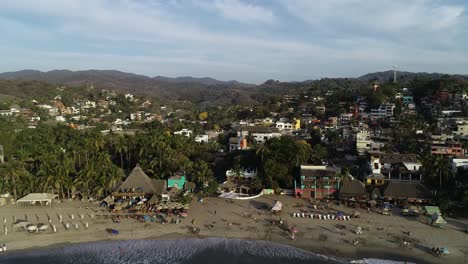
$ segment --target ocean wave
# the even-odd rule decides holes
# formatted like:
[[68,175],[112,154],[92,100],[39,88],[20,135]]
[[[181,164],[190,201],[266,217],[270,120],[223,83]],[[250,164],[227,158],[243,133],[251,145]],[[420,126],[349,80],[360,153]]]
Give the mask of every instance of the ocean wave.
[[122,264],[132,263],[144,264],[155,263],[180,264],[189,263],[194,264],[201,263],[205,264],[216,263],[228,264],[235,263],[262,263],[267,262],[271,264],[278,263],[345,263],[340,260],[316,254],[289,246],[263,241],[254,241],[238,239],[214,238],[199,239],[157,240],[140,240],[108,241],[88,243],[65,246],[54,248],[15,252],[2,256],[0,263],[10,264],[53,263],[85,263]]

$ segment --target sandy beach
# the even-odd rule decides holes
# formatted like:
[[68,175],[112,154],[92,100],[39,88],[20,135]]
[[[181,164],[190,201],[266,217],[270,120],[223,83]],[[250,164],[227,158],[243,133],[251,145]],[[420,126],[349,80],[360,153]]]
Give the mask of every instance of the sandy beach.
[[[11,205],[0,207],[0,220],[4,226],[0,231],[0,244],[6,244],[8,251],[61,245],[69,243],[77,243],[106,240],[141,239],[175,239],[187,237],[224,237],[266,240],[290,245],[317,253],[353,259],[368,257],[425,263],[468,263],[468,235],[464,231],[468,226],[468,220],[447,219],[449,224],[444,229],[438,229],[420,222],[421,218],[401,217],[396,210],[391,217],[360,209],[360,217],[349,221],[323,220],[291,217],[291,213],[303,211],[325,214],[325,210],[315,210],[309,202],[291,197],[268,195],[252,200],[235,200],[231,203],[224,199],[218,198],[205,199],[203,203],[195,201],[191,203],[188,217],[178,224],[140,223],[133,219],[122,218],[121,223],[113,223],[108,212],[91,203],[73,202],[65,202],[48,207],[18,207]],[[33,233],[12,228],[13,219],[26,219],[33,224],[42,223],[50,225],[46,231]],[[295,240],[291,239],[286,231],[270,222],[281,219],[288,225],[295,225],[299,230]],[[450,256],[436,257],[429,253],[432,246],[446,247],[450,248]],[[283,203],[284,209],[281,215],[271,215],[268,210],[278,198]],[[333,205],[328,211],[336,210],[351,214],[355,209]],[[105,229],[110,228],[119,230],[119,235],[110,235]],[[200,227],[200,232],[194,235],[190,230],[192,226]],[[358,235],[353,232],[359,225],[363,230],[363,234]],[[402,240],[410,241],[410,246],[406,247],[401,244]],[[360,240],[357,246],[351,245],[354,239]],[[52,224],[57,228],[54,234]],[[344,225],[340,230],[336,225]],[[61,214],[63,222],[59,221]],[[5,227],[9,233],[4,233]],[[69,228],[65,228],[68,222]],[[196,223],[192,224],[194,218]]]

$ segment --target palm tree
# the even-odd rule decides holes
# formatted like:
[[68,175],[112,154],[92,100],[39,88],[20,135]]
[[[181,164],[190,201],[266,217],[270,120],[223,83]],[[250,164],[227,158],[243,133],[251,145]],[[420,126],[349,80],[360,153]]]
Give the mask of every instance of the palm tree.
[[439,156],[436,156],[433,162],[435,170],[435,171],[439,177],[439,188],[442,189],[442,179],[443,177],[447,177],[449,176],[451,171],[449,168],[449,163],[450,165],[448,158],[442,155],[437,155]]
[[315,145],[314,145],[313,149],[312,147],[311,156],[310,154],[312,160],[315,161],[319,161],[326,157],[327,153],[327,150],[319,144]]
[[119,137],[119,138],[115,147],[116,147],[117,154],[118,152],[120,156],[121,169],[124,170],[123,163],[123,154],[126,149],[126,143],[123,137]]
[[17,181],[24,172],[25,171],[22,163],[18,161],[11,158],[10,158],[5,167],[4,172],[5,181],[7,184],[11,182],[11,186],[15,200],[18,198],[17,189]]
[[93,164],[90,164],[90,165],[86,167],[78,173],[77,177],[76,177],[74,182],[76,186],[80,188],[82,195],[84,191],[83,199],[84,198],[86,199],[90,197],[91,193],[91,184],[96,181],[95,180],[96,176],[96,171]]
[[202,160],[196,164],[195,169],[195,175],[194,179],[195,183],[199,186],[204,186],[209,180],[212,176],[212,172],[208,165],[209,164]]
[[268,148],[266,146],[262,144],[263,145],[258,145],[258,147],[256,149],[256,155],[260,155],[261,164],[263,167],[264,161],[265,154],[268,154]]

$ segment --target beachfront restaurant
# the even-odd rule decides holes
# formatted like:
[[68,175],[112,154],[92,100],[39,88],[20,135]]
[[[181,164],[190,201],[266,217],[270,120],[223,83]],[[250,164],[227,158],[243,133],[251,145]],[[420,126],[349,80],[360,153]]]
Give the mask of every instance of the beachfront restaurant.
[[110,196],[107,197],[103,200],[109,205],[116,201],[123,200],[131,200],[136,198],[139,200],[145,199],[147,200],[155,195],[159,196],[163,193],[166,188],[166,180],[161,180],[151,179],[142,169],[138,164],[136,166],[125,180],[124,182],[117,186]]
[[339,191],[339,197],[340,201],[353,204],[356,203],[365,203],[367,202],[369,198],[369,194],[366,189],[364,183],[358,180],[353,178],[354,179],[347,179],[343,180],[342,184]]
[[33,205],[43,205],[52,206],[52,201],[58,198],[58,195],[54,194],[46,193],[31,193],[17,200],[16,203],[17,206],[24,205],[22,206]]
[[392,180],[387,185],[383,194],[385,200],[395,202],[393,203],[400,202],[416,203],[421,204],[427,203],[431,200],[432,196],[431,192],[423,185],[417,182],[401,181],[396,181]]

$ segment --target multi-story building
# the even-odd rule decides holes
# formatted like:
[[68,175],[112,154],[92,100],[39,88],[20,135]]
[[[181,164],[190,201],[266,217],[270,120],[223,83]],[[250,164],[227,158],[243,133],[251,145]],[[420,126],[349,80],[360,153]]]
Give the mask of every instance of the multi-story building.
[[452,128],[453,135],[459,137],[459,138],[463,138],[468,136],[468,122],[464,121],[463,122],[459,122],[455,125]]
[[240,150],[247,149],[249,148],[247,144],[247,140],[245,138],[241,137],[231,137],[229,141],[229,151],[231,152],[236,150]]
[[381,154],[380,157],[374,156],[371,158],[371,162],[369,165],[372,169],[373,174],[377,174],[385,176],[385,180],[413,181],[421,181],[421,175],[419,171],[422,165],[417,155],[413,154]]
[[376,109],[371,109],[370,117],[373,119],[379,119],[391,117],[393,116],[393,111],[396,106],[394,105],[396,104],[388,103],[386,104],[384,104],[380,105],[380,107]]
[[353,118],[353,114],[351,113],[344,113],[340,115],[338,119],[338,124],[339,126],[343,126],[350,125],[352,121]]
[[462,144],[456,141],[452,141],[446,140],[448,141],[433,141],[431,147],[431,154],[436,155],[440,155],[453,156],[460,157],[464,155]]
[[280,131],[287,130],[296,130],[300,129],[300,119],[296,119],[291,122],[281,121],[281,120],[276,122],[276,128],[280,130]]
[[300,174],[298,178],[294,182],[294,189],[296,197],[305,198],[312,198],[319,199],[333,197],[335,193],[339,188],[340,178],[336,176],[337,170],[333,167],[324,166],[306,165],[302,165],[300,169]]
[[278,137],[282,136],[278,128],[269,127],[257,126],[246,126],[238,128],[237,133],[238,138],[252,137],[257,143],[262,144],[266,141],[272,138]]
[[356,135],[356,151],[357,151],[359,155],[364,155],[366,151],[367,152],[371,150],[371,145],[370,132],[367,130],[361,129]]

